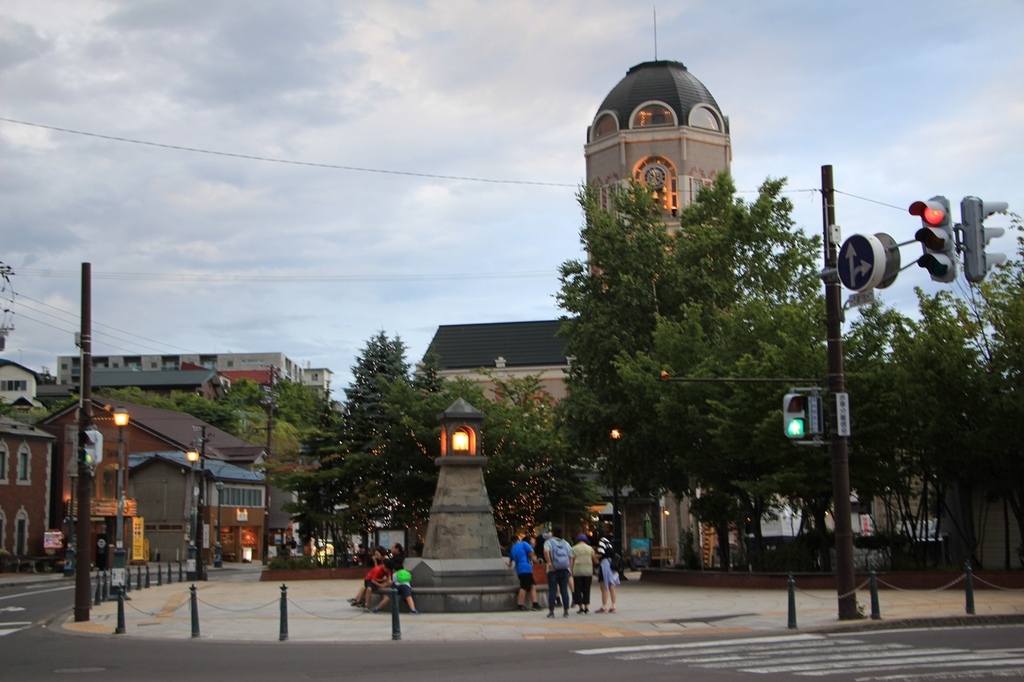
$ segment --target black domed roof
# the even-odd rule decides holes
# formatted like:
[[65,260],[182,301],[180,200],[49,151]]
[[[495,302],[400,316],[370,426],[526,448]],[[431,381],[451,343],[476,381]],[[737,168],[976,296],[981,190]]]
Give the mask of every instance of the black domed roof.
[[691,109],[698,104],[710,105],[721,115],[721,110],[708,89],[679,62],[662,60],[641,63],[629,69],[626,76],[613,88],[602,103],[598,111],[610,110],[616,113],[621,127],[628,128],[631,113],[641,104],[653,100],[661,101],[674,110],[678,121],[685,125]]

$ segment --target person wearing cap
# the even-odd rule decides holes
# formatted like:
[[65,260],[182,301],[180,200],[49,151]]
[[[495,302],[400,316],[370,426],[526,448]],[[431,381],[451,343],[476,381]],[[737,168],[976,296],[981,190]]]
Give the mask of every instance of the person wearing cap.
[[[409,614],[419,614],[420,612],[416,608],[412,594],[411,579],[411,573],[407,569],[401,568],[394,573],[392,584],[396,587],[399,598],[404,599],[409,609]],[[372,612],[379,613],[390,604],[390,596],[386,594],[378,605]]]
[[572,577],[574,582],[573,601],[578,609],[577,614],[589,614],[589,607],[592,581],[594,570],[594,559],[595,553],[586,534],[581,533],[576,538],[577,542],[572,548],[572,554],[574,558]]

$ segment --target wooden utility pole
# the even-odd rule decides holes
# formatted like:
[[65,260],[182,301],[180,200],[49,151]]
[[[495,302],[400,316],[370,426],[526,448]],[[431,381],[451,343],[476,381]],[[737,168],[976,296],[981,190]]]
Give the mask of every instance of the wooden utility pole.
[[[833,486],[838,614],[841,621],[859,619],[856,600],[851,513],[848,437],[839,433],[838,424],[833,420],[831,435],[831,445]],[[824,231],[824,269],[828,366],[828,389],[835,409],[837,396],[845,393],[844,360],[842,341],[842,290],[837,270],[838,258],[838,230],[835,225],[834,185],[831,165],[821,167]]]
[[85,431],[92,426],[91,379],[92,372],[91,349],[91,263],[83,263],[81,271],[81,317],[80,346],[81,350],[78,425],[78,441],[73,455],[77,460],[78,507],[76,533],[74,621],[90,621],[91,595],[91,559],[93,551],[91,540],[91,501],[93,472],[84,457],[83,450],[86,440]]

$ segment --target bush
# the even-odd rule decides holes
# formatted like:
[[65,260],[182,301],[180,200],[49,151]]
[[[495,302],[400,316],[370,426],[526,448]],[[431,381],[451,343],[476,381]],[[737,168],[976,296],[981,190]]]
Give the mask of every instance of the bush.
[[321,564],[310,556],[300,556],[298,557],[276,557],[269,562],[268,568],[273,569],[301,570],[321,568]]
[[7,568],[7,565],[10,554],[7,550],[0,548],[0,572],[4,572]]

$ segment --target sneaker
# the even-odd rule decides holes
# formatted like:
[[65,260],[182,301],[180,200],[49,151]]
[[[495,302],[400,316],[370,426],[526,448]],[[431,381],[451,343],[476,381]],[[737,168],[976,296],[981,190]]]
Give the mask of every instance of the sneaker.
[[517,605],[516,610],[519,611],[524,611],[528,610],[526,606],[521,604],[519,605]]
[[373,610],[372,608],[372,613],[377,614],[381,613],[379,608],[374,608]]
[[547,613],[547,618],[555,618],[553,610],[552,612]]
[[421,612],[419,610],[413,609],[409,611],[410,614],[419,615]]
[[531,608],[535,611],[539,610],[542,610],[542,607],[538,604],[540,603],[533,603],[533,604]]
[[566,610],[563,614],[563,618],[568,618],[569,616],[569,612],[567,611]]

